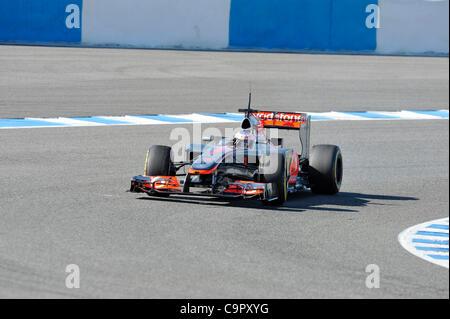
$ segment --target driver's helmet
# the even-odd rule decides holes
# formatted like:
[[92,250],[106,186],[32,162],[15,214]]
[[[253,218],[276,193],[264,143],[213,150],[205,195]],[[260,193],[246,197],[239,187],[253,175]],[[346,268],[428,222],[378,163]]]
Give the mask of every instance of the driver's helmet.
[[246,144],[250,147],[254,145],[256,138],[256,136],[252,133],[250,129],[243,129],[236,133],[234,137],[235,143],[235,145],[240,146],[244,146],[246,142],[249,144]]

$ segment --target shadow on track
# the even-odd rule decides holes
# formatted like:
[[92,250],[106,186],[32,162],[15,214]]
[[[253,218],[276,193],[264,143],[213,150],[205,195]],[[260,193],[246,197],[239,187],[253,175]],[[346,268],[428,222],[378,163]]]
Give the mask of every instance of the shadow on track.
[[412,197],[366,194],[347,192],[341,192],[335,195],[318,195],[311,192],[302,192],[296,194],[290,195],[287,202],[282,206],[265,206],[259,200],[225,199],[220,199],[208,197],[194,197],[179,195],[174,195],[169,198],[153,197],[154,196],[143,197],[139,197],[140,200],[150,200],[202,205],[206,206],[233,207],[271,211],[286,212],[302,212],[310,210],[332,212],[355,213],[359,212],[359,208],[371,205],[393,205],[388,201],[403,201],[418,200],[418,198]]

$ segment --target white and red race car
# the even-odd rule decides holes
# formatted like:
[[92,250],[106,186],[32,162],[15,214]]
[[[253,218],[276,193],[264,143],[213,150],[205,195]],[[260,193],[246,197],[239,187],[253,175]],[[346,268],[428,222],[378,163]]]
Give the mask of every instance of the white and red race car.
[[[174,194],[221,197],[257,198],[267,205],[282,205],[287,199],[289,194],[309,189],[315,193],[334,194],[338,192],[341,186],[343,174],[343,162],[340,147],[333,145],[316,145],[310,148],[310,116],[304,113],[261,111],[250,109],[250,101],[248,108],[238,110],[246,114],[240,125],[240,131],[233,137],[212,137],[204,138],[205,144],[191,144],[186,146],[186,160],[182,162],[173,162],[172,150],[170,146],[158,145],[151,146],[147,154],[144,175],[134,176],[131,181],[131,192],[144,192],[152,196],[167,196]],[[283,148],[282,139],[267,139],[264,131],[268,128],[298,130],[301,150],[298,152],[291,148]]]

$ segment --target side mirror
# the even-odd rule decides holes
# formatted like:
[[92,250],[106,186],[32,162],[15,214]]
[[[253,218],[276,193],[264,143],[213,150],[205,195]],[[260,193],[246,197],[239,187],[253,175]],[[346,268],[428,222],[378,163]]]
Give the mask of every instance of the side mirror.
[[205,141],[210,142],[214,140],[214,136],[203,136],[202,139],[202,141]]

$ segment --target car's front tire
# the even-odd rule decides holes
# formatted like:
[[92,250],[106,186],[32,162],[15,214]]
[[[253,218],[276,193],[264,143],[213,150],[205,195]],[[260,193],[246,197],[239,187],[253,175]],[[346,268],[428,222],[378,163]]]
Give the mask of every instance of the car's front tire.
[[268,165],[266,166],[263,165],[260,169],[262,174],[260,176],[260,180],[265,183],[271,184],[275,193],[277,198],[273,200],[266,199],[262,201],[264,205],[278,206],[283,205],[287,198],[288,193],[287,186],[287,178],[286,161],[286,157],[284,153],[273,153],[268,156]]
[[[162,145],[154,145],[149,148],[147,154],[145,166],[145,176],[175,176],[175,168],[172,161],[172,152],[171,147]],[[148,194],[157,196],[166,197],[171,194],[160,193],[156,192],[153,194]]]

